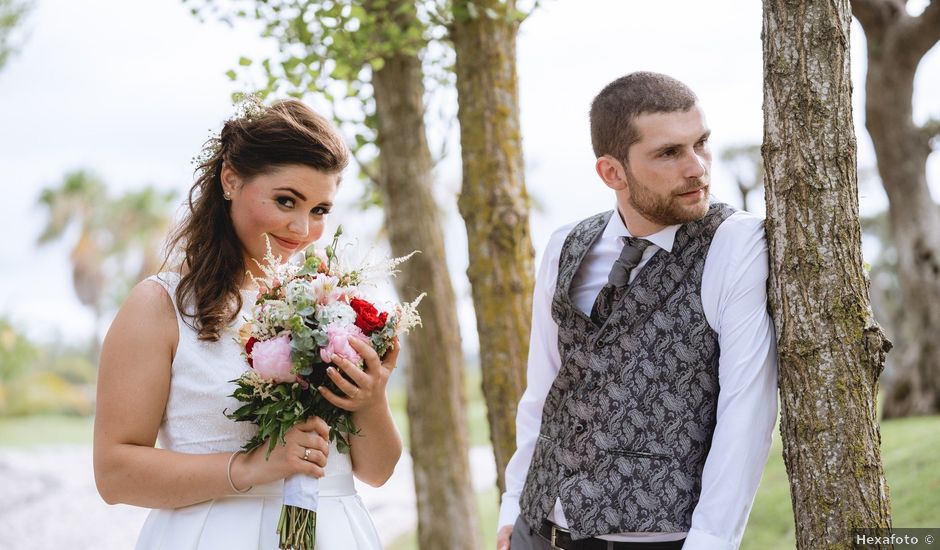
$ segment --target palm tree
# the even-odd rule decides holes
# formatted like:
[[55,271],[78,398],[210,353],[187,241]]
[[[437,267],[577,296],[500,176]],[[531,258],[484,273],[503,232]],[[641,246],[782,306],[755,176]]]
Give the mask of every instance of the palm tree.
[[[96,330],[113,297],[120,299],[133,284],[155,271],[159,264],[158,243],[163,239],[170,222],[170,206],[176,194],[172,192],[160,192],[149,186],[137,191],[128,192],[116,199],[109,198],[105,184],[98,177],[88,172],[81,170],[67,173],[60,187],[48,187],[40,193],[39,204],[48,210],[49,219],[38,241],[40,245],[64,239],[74,227],[78,234],[70,254],[73,285],[77,296],[82,304],[93,310]],[[92,357],[96,359],[100,345],[97,329],[92,336]]]

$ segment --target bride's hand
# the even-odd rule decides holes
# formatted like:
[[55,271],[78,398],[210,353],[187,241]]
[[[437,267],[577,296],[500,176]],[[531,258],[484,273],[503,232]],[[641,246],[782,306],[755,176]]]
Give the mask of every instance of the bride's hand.
[[372,346],[358,338],[353,337],[348,340],[350,345],[364,360],[367,369],[362,370],[350,361],[336,355],[331,358],[332,363],[338,366],[352,381],[347,380],[336,368],[331,367],[327,368],[327,374],[336,385],[348,397],[340,397],[323,385],[319,389],[322,395],[330,402],[338,407],[353,412],[367,408],[375,404],[385,402],[385,392],[388,379],[395,368],[399,352],[399,345],[397,337],[393,340],[390,348],[384,358],[379,358]]
[[260,484],[281,479],[296,473],[300,473],[319,478],[323,477],[329,451],[329,427],[320,417],[311,417],[289,429],[285,434],[284,443],[279,442],[266,460],[268,441],[251,452],[248,461],[255,472],[253,484]]

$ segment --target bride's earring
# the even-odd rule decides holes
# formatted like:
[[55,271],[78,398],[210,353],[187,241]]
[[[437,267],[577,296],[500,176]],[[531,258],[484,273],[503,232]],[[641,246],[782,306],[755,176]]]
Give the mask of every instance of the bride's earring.
[[231,193],[228,191],[224,191],[224,196],[225,200],[230,201],[231,201]]

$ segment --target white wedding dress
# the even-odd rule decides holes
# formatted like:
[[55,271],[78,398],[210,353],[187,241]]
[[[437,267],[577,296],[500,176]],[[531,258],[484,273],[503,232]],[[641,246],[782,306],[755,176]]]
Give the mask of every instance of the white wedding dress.
[[[256,426],[247,422],[236,422],[226,417],[223,411],[232,412],[240,403],[230,396],[235,387],[231,381],[239,377],[248,367],[236,338],[238,328],[254,303],[255,293],[243,292],[243,310],[216,342],[199,341],[194,330],[184,323],[177,312],[179,342],[173,362],[170,392],[158,438],[159,447],[177,452],[198,454],[235,452],[256,432]],[[144,523],[136,545],[137,550],[277,550],[278,541],[276,530],[282,504],[283,480],[254,488],[246,494],[228,496],[181,508],[152,510]],[[350,457],[331,446],[324,477],[320,480],[316,535],[318,550],[381,550],[381,543],[370,516],[354,487]],[[173,298],[180,275],[173,273],[162,273],[150,278],[163,286]]]

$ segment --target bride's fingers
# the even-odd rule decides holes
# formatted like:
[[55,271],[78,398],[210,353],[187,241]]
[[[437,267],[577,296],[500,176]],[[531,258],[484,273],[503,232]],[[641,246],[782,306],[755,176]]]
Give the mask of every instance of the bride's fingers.
[[336,385],[338,389],[351,398],[357,397],[361,391],[361,387],[354,384],[342,376],[336,368],[332,367],[327,367],[327,374]]
[[376,369],[381,365],[381,361],[372,346],[368,343],[359,338],[351,337],[348,340],[350,346],[362,357],[366,364],[371,369]]
[[[331,357],[331,362],[342,370],[348,376],[352,379],[356,386],[361,387],[368,386],[371,382],[369,374],[362,370],[356,365],[344,358],[334,354]],[[334,368],[331,374],[329,367],[326,372],[335,380],[342,377],[338,371]]]
[[325,399],[334,405],[345,410],[352,411],[357,408],[355,402],[350,399],[340,397],[324,386],[320,386],[318,389]]

